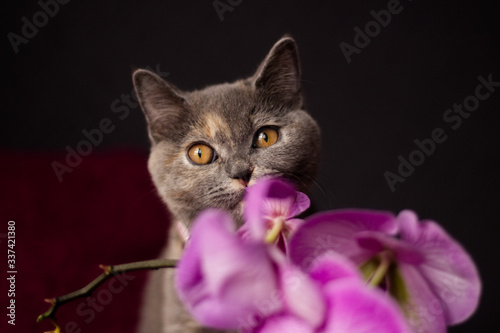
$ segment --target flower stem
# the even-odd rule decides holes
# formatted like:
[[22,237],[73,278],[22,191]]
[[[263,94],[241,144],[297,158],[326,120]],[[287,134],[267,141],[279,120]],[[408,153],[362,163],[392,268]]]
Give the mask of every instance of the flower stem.
[[44,299],[47,303],[51,304],[51,308],[37,318],[37,323],[47,319],[51,320],[55,327],[55,329],[49,333],[60,333],[60,328],[55,318],[56,313],[59,307],[78,298],[87,297],[89,296],[103,283],[114,276],[127,272],[139,270],[167,268],[172,268],[176,266],[177,260],[163,259],[157,259],[153,260],[150,260],[110,266],[106,265],[102,265],[98,266],[105,271],[86,286],[78,290],[56,298]]
[[268,232],[265,239],[266,243],[271,243],[275,241],[279,235],[283,227],[284,221],[282,218],[277,218],[273,221],[273,225],[272,227]]
[[381,284],[381,283],[384,279],[387,273],[392,262],[390,253],[381,253],[380,258],[380,262],[377,268],[374,272],[368,284],[373,287],[375,287]]

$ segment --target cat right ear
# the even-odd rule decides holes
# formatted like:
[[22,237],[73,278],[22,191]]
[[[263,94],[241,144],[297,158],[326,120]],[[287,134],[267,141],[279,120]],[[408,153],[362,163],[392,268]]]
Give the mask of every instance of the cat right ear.
[[282,104],[295,106],[301,102],[300,71],[299,58],[296,44],[293,38],[286,35],[277,42],[275,44],[263,62],[262,62],[254,76],[254,86],[264,99],[272,103]]
[[152,143],[156,143],[169,137],[176,129],[175,125],[182,121],[183,114],[185,114],[185,101],[180,91],[172,85],[165,81],[153,72],[143,69],[139,69],[133,72],[133,81],[134,87],[138,100],[146,118],[149,136]]

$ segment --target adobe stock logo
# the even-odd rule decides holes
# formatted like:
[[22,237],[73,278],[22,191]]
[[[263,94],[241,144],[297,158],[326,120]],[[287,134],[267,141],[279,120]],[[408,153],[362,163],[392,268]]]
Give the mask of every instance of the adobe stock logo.
[[216,11],[221,22],[224,20],[224,13],[228,11],[231,12],[233,11],[235,7],[239,6],[243,1],[244,0],[214,0],[212,4],[215,10]]
[[60,5],[64,5],[70,2],[70,0],[41,0],[37,2],[41,9],[41,10],[34,13],[30,21],[25,15],[20,19],[23,23],[21,30],[21,35],[11,32],[6,35],[16,55],[19,51],[19,46],[22,44],[28,44],[28,42],[38,34],[40,28],[46,26],[49,21],[49,19],[54,17],[59,13]]
[[[112,133],[116,128],[117,119],[121,121],[125,120],[129,115],[131,110],[139,107],[138,99],[133,88],[129,93],[123,93],[110,104],[110,111],[114,114],[115,120],[105,117],[98,122],[98,126],[89,130],[85,129],[81,131],[83,138],[73,147],[68,144],[65,148],[67,153],[64,162],[54,161],[50,164],[59,182],[63,182],[65,174],[72,173],[74,169],[80,165],[84,158],[92,153],[95,147],[101,145],[105,138],[105,135]],[[169,74],[168,72],[161,72],[159,63],[154,70],[147,66],[146,69],[153,71],[162,78],[166,78]]]
[[[437,127],[432,130],[428,138],[413,140],[416,148],[405,157],[402,154],[397,157],[399,164],[397,168],[397,172],[385,171],[383,175],[391,191],[394,192],[398,183],[402,183],[415,172],[416,168],[424,163],[426,159],[432,155],[436,150],[438,145],[445,142],[448,138],[445,128]],[[489,98],[496,88],[500,87],[500,82],[493,81],[492,74],[488,74],[487,79],[481,75],[476,78],[479,82],[475,89],[474,93],[464,98],[462,104],[454,103],[452,107],[444,111],[442,118],[445,124],[449,125],[454,131],[459,129],[462,124],[464,119],[468,119],[479,107],[481,102]]]

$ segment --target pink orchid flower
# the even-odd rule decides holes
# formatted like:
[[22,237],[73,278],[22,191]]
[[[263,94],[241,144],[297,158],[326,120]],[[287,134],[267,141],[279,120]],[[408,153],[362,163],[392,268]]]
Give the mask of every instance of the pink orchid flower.
[[290,241],[289,254],[292,262],[307,270],[320,255],[331,252],[343,254],[360,267],[370,284],[380,286],[396,299],[405,313],[413,332],[418,333],[437,333],[446,332],[446,326],[459,323],[467,319],[477,308],[481,291],[481,282],[474,262],[463,248],[432,220],[419,222],[417,217],[412,211],[402,211],[396,218],[390,213],[370,211],[351,210],[349,211],[335,211],[319,214],[309,219],[297,229]]
[[[330,252],[317,258],[307,273],[302,272],[297,266],[290,265],[284,269],[282,276],[282,289],[285,305],[281,311],[265,319],[262,325],[247,332],[254,333],[273,333],[277,332],[302,333],[410,333],[411,331],[403,314],[394,300],[386,295],[381,291],[367,286],[356,267],[344,257]],[[308,295],[318,293],[321,297],[316,300]]]
[[261,180],[254,185],[248,188],[245,198],[245,206],[244,213],[245,223],[240,229],[240,233],[246,237],[251,237],[257,240],[264,240],[269,243],[282,244],[286,252],[287,242],[288,238],[303,220],[295,218],[309,208],[310,204],[309,198],[303,193],[296,191],[292,185],[282,179],[270,178],[266,178]]
[[235,225],[228,214],[218,210],[206,210],[196,219],[184,253],[177,267],[176,283],[179,296],[193,316],[203,325],[220,329],[238,329],[245,332],[260,333],[270,332],[353,333],[376,332],[385,333],[409,333],[405,319],[395,302],[378,290],[370,288],[364,283],[358,270],[346,259],[336,254],[328,254],[319,258],[305,271],[289,262],[287,256],[272,245],[278,236],[285,238],[299,223],[289,222],[309,206],[308,198],[283,181],[268,179],[259,183],[249,190],[246,200],[245,216],[247,220],[245,232],[235,231]]

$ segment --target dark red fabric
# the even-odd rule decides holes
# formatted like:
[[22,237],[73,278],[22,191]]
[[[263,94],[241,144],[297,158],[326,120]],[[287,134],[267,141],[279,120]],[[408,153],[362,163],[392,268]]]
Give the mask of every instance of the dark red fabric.
[[[1,259],[2,277],[7,273],[7,243],[5,238],[9,219],[16,222],[16,267],[17,271],[15,293],[16,315],[15,328],[7,323],[6,308],[8,286],[4,277],[0,286],[1,311],[0,332],[44,332],[53,328],[50,322],[36,323],[36,317],[50,307],[43,299],[62,295],[82,287],[100,274],[99,264],[117,264],[155,258],[165,242],[168,224],[168,214],[157,195],[146,168],[147,158],[146,153],[126,152],[94,153],[88,156],[70,173],[65,174],[62,183],[58,181],[51,166],[53,160],[64,162],[64,155],[3,152],[0,156],[0,253],[4,253]],[[57,316],[64,332],[135,332],[138,316],[138,311],[147,273],[142,271],[127,274],[128,278],[106,283],[92,296],[96,302],[93,306],[84,299],[78,300],[61,308]]]

